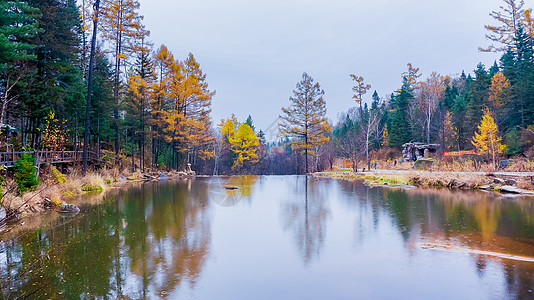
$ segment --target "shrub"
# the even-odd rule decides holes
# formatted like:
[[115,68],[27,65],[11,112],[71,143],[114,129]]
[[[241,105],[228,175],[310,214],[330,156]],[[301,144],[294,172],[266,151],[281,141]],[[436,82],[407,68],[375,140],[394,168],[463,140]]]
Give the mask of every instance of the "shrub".
[[22,153],[21,159],[17,160],[15,164],[15,174],[14,178],[18,189],[19,194],[22,194],[33,189],[39,185],[39,181],[35,173],[35,169],[34,164],[35,159],[33,155],[29,153]]

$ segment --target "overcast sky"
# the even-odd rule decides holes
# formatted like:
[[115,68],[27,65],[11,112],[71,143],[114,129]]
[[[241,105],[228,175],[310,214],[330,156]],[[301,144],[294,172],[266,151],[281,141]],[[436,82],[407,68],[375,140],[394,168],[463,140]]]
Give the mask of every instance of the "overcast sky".
[[[156,49],[162,44],[167,45],[177,58],[184,59],[190,51],[194,54],[206,74],[210,88],[218,92],[213,100],[213,119],[215,124],[234,113],[242,123],[250,113],[257,128],[264,129],[281,113],[281,106],[289,106],[289,97],[304,71],[313,77],[325,91],[328,117],[334,121],[338,120],[338,114],[353,107],[350,73],[361,76],[373,87],[363,98],[369,100],[374,89],[383,97],[400,87],[402,73],[407,69],[406,64],[410,62],[421,70],[424,80],[433,70],[445,75],[457,76],[463,70],[470,73],[480,61],[489,67],[500,55],[477,52],[479,46],[487,46],[484,25],[494,23],[489,13],[502,5],[502,0],[312,0],[200,0],[188,1],[166,0],[140,0],[143,15]],[[526,6],[531,7],[531,3],[527,1]]]

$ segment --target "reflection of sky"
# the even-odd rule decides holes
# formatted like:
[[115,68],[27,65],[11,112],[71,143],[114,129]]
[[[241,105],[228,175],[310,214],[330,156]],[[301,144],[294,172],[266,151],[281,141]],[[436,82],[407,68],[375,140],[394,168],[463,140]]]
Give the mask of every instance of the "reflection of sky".
[[[143,185],[143,189],[134,189],[120,197],[120,215],[115,215],[114,203],[108,204],[104,214],[95,206],[54,230],[41,232],[41,248],[27,246],[37,235],[32,234],[22,237],[19,244],[0,243],[0,267],[3,285],[6,281],[7,250],[11,252],[14,274],[24,271],[22,260],[30,249],[40,249],[51,256],[51,261],[42,260],[51,270],[42,275],[55,274],[54,268],[65,267],[70,275],[78,271],[81,276],[64,276],[68,282],[51,289],[79,284],[84,289],[86,280],[92,276],[91,269],[70,270],[57,261],[77,257],[79,249],[91,249],[91,255],[110,253],[109,265],[102,265],[103,286],[110,289],[109,296],[117,297],[117,284],[123,294],[132,298],[147,298],[246,299],[442,299],[503,299],[510,295],[529,296],[528,290],[533,284],[534,265],[458,252],[421,249],[416,243],[429,241],[479,249],[496,250],[533,255],[534,205],[521,199],[503,200],[487,194],[426,190],[402,190],[366,187],[360,184],[326,179],[310,179],[307,188],[303,176],[265,176],[249,178],[219,178],[197,179],[189,183],[181,181]],[[210,192],[220,190],[230,184],[241,188],[248,201],[239,201],[233,206],[222,207],[209,200]],[[102,233],[88,232],[85,221],[98,222],[91,228]],[[107,239],[98,249],[92,243],[103,237]]]

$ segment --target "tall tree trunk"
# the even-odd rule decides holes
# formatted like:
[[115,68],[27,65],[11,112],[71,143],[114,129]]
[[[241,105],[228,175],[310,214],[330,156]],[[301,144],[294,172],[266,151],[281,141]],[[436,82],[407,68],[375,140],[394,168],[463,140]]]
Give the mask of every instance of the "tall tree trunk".
[[88,148],[90,136],[90,115],[91,109],[92,87],[93,68],[94,60],[95,50],[97,34],[98,16],[100,0],[96,0],[94,4],[93,29],[93,35],[91,43],[91,49],[89,66],[87,95],[86,112],[85,126],[84,135],[83,158],[82,171],[82,176],[85,176],[86,174],[88,159]]

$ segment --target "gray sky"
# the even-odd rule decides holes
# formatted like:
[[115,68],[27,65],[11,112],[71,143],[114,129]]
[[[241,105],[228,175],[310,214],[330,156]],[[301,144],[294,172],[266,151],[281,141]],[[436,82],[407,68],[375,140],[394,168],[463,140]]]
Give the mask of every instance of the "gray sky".
[[[363,98],[368,101],[376,89],[382,98],[401,86],[401,74],[407,69],[406,64],[410,62],[421,70],[424,80],[433,70],[445,75],[457,75],[463,70],[470,73],[480,61],[488,67],[501,55],[478,52],[478,46],[487,46],[484,25],[495,23],[488,14],[502,5],[502,0],[351,0],[274,0],[266,1],[244,0],[202,0],[186,1],[164,0],[140,0],[142,13],[156,48],[163,44],[167,45],[177,58],[184,59],[189,51],[194,54],[206,74],[211,89],[218,91],[213,100],[213,118],[215,124],[234,113],[242,123],[250,113],[257,128],[264,129],[281,113],[281,107],[289,105],[289,97],[304,71],[319,82],[324,90],[329,118],[337,122],[338,114],[353,107],[350,73],[361,76],[373,87]],[[528,1],[525,7],[532,7]]]

